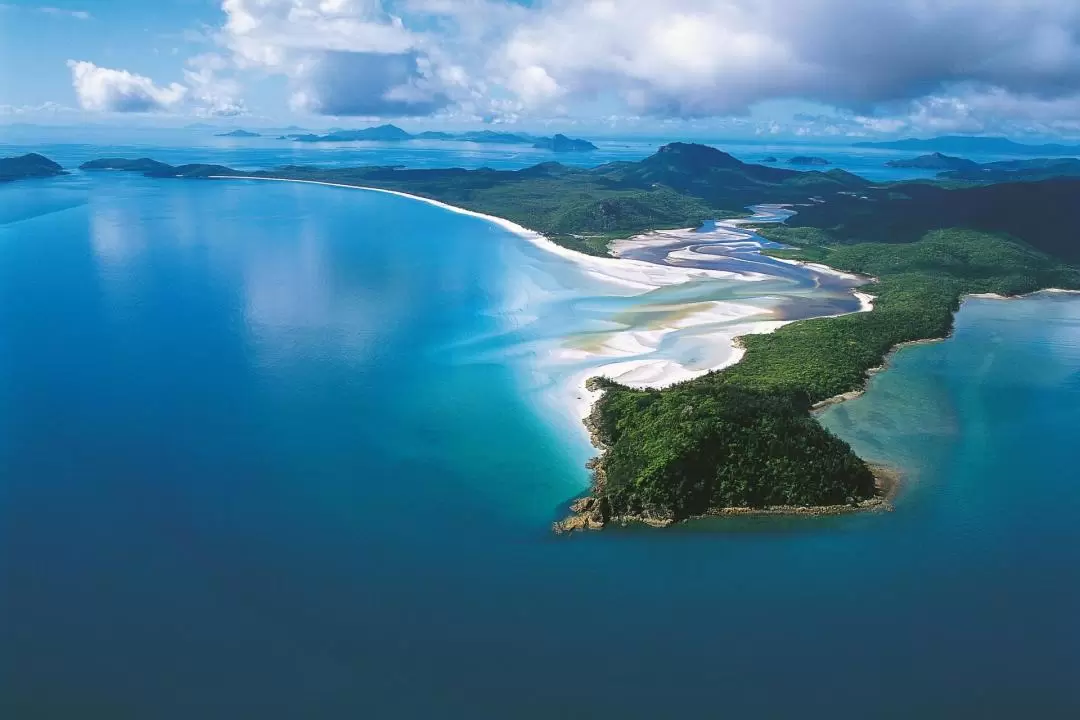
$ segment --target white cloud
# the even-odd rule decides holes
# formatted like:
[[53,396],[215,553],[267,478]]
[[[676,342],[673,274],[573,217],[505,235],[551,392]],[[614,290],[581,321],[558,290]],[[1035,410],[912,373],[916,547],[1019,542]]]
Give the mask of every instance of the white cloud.
[[73,85],[79,105],[84,110],[99,112],[132,113],[163,112],[186,112],[199,116],[235,116],[247,114],[246,106],[240,96],[241,89],[236,80],[217,74],[229,67],[223,57],[213,53],[206,53],[189,59],[183,73],[185,84],[174,82],[166,86],[157,85],[151,78],[123,70],[100,67],[92,62],[69,60]]
[[255,69],[286,76],[292,85],[292,107],[322,114],[363,116],[429,114],[450,103],[447,91],[453,91],[462,78],[461,68],[437,60],[424,35],[408,30],[401,18],[385,10],[379,0],[223,0],[222,8],[227,16],[218,40],[231,51],[234,62],[240,69]]
[[100,67],[92,62],[69,60],[67,64],[71,71],[73,84],[79,104],[84,110],[115,112],[144,112],[165,111],[177,108],[187,96],[188,88],[175,82],[165,87],[158,86],[150,78],[123,70]]
[[[702,116],[741,113],[755,103],[774,98],[802,98],[855,109],[930,94],[953,82],[977,82],[1000,86],[1014,93],[1059,93],[1080,84],[1080,4],[1072,0],[963,0],[866,2],[862,0],[715,0],[553,0],[530,14],[529,21],[514,26],[488,65],[526,104],[533,105],[568,96],[581,100],[609,94],[633,110],[657,115]],[[541,94],[521,77],[547,77],[554,85]]]
[[194,103],[194,113],[201,116],[233,117],[249,114],[244,102],[240,97],[242,88],[234,78],[220,76],[221,72],[228,69],[229,65],[223,57],[215,53],[206,53],[190,58],[187,62],[188,68],[183,71],[185,81],[189,90],[189,99]]

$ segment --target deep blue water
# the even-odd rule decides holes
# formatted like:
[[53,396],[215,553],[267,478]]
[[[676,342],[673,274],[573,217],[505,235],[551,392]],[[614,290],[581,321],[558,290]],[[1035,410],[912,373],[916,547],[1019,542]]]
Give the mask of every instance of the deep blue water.
[[494,352],[528,334],[513,311],[526,264],[532,273],[564,271],[494,225],[398,197],[276,182],[153,182],[132,176],[78,176],[0,187],[0,717],[90,718],[793,717],[957,718],[1074,717],[1080,712],[1080,567],[1075,558],[1080,536],[1080,300],[1066,295],[964,305],[953,340],[904,350],[863,398],[831,410],[824,419],[869,457],[905,466],[911,477],[894,513],[825,520],[756,521],[555,538],[547,526],[587,480],[579,430],[552,422],[518,355]]

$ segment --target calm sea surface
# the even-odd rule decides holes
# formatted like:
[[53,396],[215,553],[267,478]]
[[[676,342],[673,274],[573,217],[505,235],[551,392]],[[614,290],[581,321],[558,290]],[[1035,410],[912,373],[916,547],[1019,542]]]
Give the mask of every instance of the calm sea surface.
[[[536,326],[582,327],[573,293],[600,293],[569,266],[489,223],[393,196],[296,184],[160,181],[110,174],[0,187],[0,718],[629,718],[633,717],[1064,718],[1080,715],[1080,442],[1080,298],[1058,295],[965,304],[953,340],[903,350],[861,399],[830,409],[823,420],[867,457],[903,466],[910,477],[894,513],[824,520],[768,520],[555,538],[547,526],[586,484],[589,450],[578,429],[549,413],[528,352]],[[521,314],[547,297],[539,323]]]

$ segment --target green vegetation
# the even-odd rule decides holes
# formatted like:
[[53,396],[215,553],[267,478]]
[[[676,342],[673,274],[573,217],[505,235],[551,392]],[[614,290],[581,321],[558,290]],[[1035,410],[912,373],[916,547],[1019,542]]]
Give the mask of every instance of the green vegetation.
[[0,158],[0,182],[7,182],[21,179],[53,177],[65,173],[60,165],[39,154],[32,153],[16,157]]
[[839,243],[847,244],[861,242],[908,243],[918,240],[930,231],[943,228],[964,228],[994,233],[1005,233],[1055,257],[1071,262],[1080,262],[1080,215],[1076,208],[1076,200],[1080,195],[1080,179],[1057,178],[1048,180],[971,187],[949,188],[927,183],[908,183],[869,188],[862,192],[868,199],[838,194],[824,202],[799,208],[799,213],[787,222],[793,227],[806,227],[824,230]]
[[812,195],[833,195],[867,187],[867,181],[841,170],[803,172],[744,163],[729,155],[708,146],[674,143],[641,162],[616,162],[585,170],[551,161],[521,170],[408,169],[379,166],[337,169],[289,166],[269,171],[245,172],[215,165],[187,165],[175,167],[147,159],[131,160],[111,158],[84,163],[83,170],[113,169],[139,171],[154,177],[201,178],[244,175],[310,180],[396,190],[503,217],[535,230],[568,247],[594,255],[608,255],[608,242],[650,230],[689,227],[710,219],[745,215],[744,207],[757,202],[798,202]]
[[609,241],[651,229],[683,227],[734,214],[755,203],[799,203],[799,213],[785,226],[761,231],[791,248],[776,253],[878,278],[865,289],[877,297],[873,312],[795,322],[770,335],[744,336],[745,358],[736,366],[663,390],[634,390],[607,381],[589,422],[603,453],[595,462],[594,498],[576,505],[588,526],[623,516],[670,522],[724,508],[857,505],[875,495],[875,476],[847,445],[820,426],[810,414],[815,403],[862,387],[868,375],[898,343],[947,336],[963,294],[979,292],[1018,294],[1048,287],[1080,288],[1080,272],[1060,261],[1080,261],[1080,216],[1075,209],[1080,179],[955,188],[927,183],[875,185],[842,170],[805,172],[743,163],[713,148],[676,143],[639,162],[616,162],[587,170],[551,162],[518,171],[445,169],[420,171],[386,167],[327,169],[294,166],[251,174],[209,165],[166,166],[152,161],[104,160],[83,167],[141,170],[155,177],[203,177],[241,175],[310,180],[397,190],[510,219],[580,251],[606,255]]
[[843,270],[871,275],[878,279],[864,289],[877,297],[873,312],[799,321],[770,334],[742,337],[746,353],[740,364],[664,390],[635,390],[609,382],[592,418],[593,432],[606,449],[596,463],[595,511],[601,521],[622,517],[682,519],[724,507],[763,508],[778,505],[820,506],[856,502],[873,497],[874,481],[870,470],[843,442],[831,435],[810,416],[812,404],[862,387],[869,370],[881,364],[886,354],[899,343],[945,336],[951,331],[954,313],[965,293],[1021,294],[1048,287],[1080,288],[1080,272],[1008,237],[962,230],[940,230],[908,245],[869,244],[828,246],[821,231],[779,228],[765,234],[791,244],[805,237],[810,244],[794,252]]

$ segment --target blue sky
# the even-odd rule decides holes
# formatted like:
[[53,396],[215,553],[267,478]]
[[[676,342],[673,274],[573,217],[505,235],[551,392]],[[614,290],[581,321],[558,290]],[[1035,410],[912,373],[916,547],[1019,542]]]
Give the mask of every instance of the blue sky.
[[257,127],[288,124],[321,127],[391,121],[414,127],[476,127],[487,124],[636,133],[661,132],[676,125],[681,133],[832,138],[959,133],[1049,137],[1080,137],[1080,4],[1073,0],[882,0],[535,0],[0,0],[0,123],[21,122],[180,125],[199,120]]

